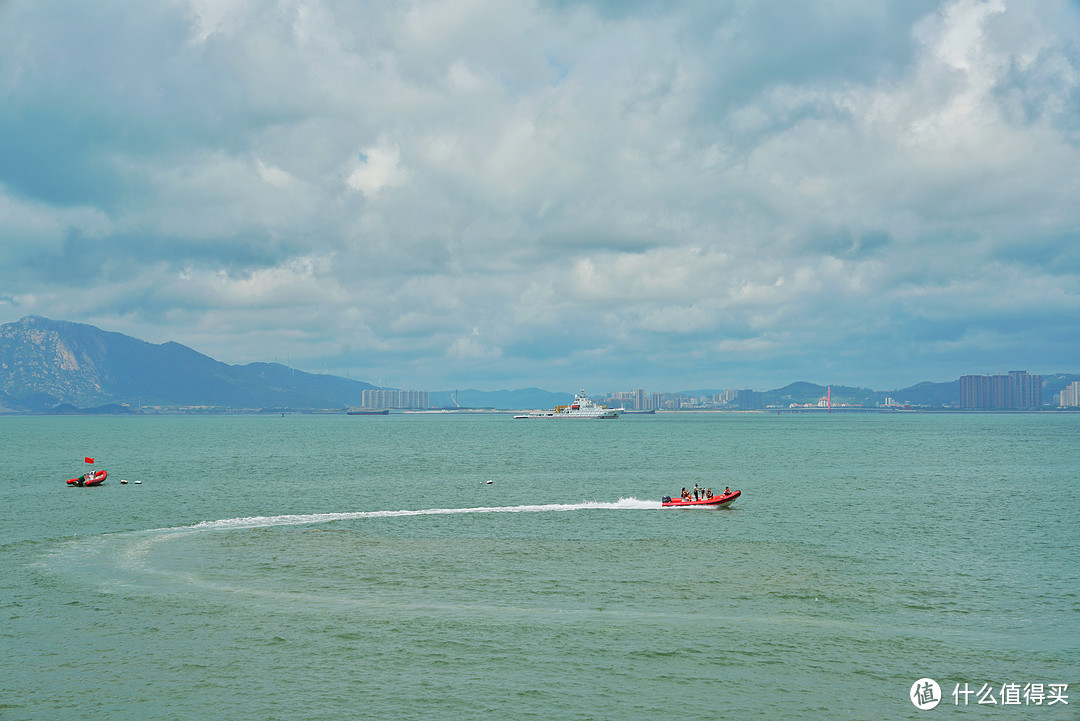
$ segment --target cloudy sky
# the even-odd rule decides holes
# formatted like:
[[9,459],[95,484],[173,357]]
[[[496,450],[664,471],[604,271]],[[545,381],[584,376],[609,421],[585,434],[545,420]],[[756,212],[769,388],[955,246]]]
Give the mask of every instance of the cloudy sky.
[[775,387],[797,380],[887,388],[1011,370],[1080,372],[1080,5],[1062,0],[597,2],[566,0],[101,0],[0,0],[0,323],[31,315],[81,322],[155,342],[175,340],[231,364],[270,360],[395,387],[490,390],[538,386],[552,391]]

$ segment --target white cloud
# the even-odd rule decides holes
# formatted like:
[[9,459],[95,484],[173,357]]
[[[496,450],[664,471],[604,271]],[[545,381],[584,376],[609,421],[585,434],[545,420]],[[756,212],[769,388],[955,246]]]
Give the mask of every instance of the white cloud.
[[46,253],[56,252],[74,235],[88,242],[103,238],[115,230],[113,223],[100,209],[91,206],[57,207],[44,203],[11,196],[0,185],[0,256],[12,267],[21,262],[27,262]]
[[201,304],[207,307],[248,308],[275,308],[305,305],[337,304],[347,299],[329,274],[334,259],[327,257],[302,257],[291,259],[277,266],[264,268],[237,274],[224,270],[210,272],[186,269],[177,276],[178,282],[170,286],[177,302],[187,298],[187,305]]
[[[178,6],[182,8],[192,24],[192,40],[196,43],[204,43],[213,36],[217,35],[231,38],[246,28],[250,28],[252,16],[257,13],[265,13],[265,6],[253,0],[171,0]],[[278,3],[277,11],[282,12],[291,5],[299,5],[299,3],[286,1]]]
[[368,196],[373,196],[385,188],[396,188],[402,186],[408,179],[408,173],[400,165],[400,152],[398,146],[384,139],[376,146],[368,148],[363,152],[359,163],[346,182],[349,187],[362,192]]
[[288,190],[296,184],[296,179],[289,173],[277,167],[265,164],[262,160],[257,160],[257,166],[260,177],[269,184],[279,189]]
[[[393,377],[405,366],[432,387],[484,382],[483,373],[503,373],[500,384],[534,385],[534,378],[611,371],[613,383],[684,378],[759,372],[765,363],[813,364],[845,347],[850,382],[907,337],[927,336],[925,367],[962,373],[964,339],[993,337],[1040,360],[1029,335],[983,311],[1012,307],[1048,335],[1077,295],[1078,98],[1080,94],[1080,10],[1059,0],[866,3],[630,6],[615,14],[591,4],[437,0],[375,5],[291,0],[276,3],[169,1],[115,5],[107,19],[20,5],[0,31],[0,88],[11,111],[0,117],[3,150],[0,255],[17,278],[0,312],[96,321],[138,335],[196,340],[233,362],[265,358],[277,332],[317,367],[348,344],[355,373]],[[88,309],[63,300],[63,281],[91,258],[102,288]],[[987,346],[972,341],[972,363]]]
[[447,349],[447,356],[458,361],[494,360],[502,356],[501,348],[489,346],[481,341],[479,331],[475,328],[470,335],[456,338]]

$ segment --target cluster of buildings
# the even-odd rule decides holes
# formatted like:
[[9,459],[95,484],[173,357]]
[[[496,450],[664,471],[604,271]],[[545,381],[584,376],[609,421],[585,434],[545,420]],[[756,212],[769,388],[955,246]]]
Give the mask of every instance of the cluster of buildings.
[[620,407],[632,411],[711,409],[724,408],[729,409],[752,410],[765,408],[761,392],[744,389],[733,389],[710,395],[691,396],[675,393],[661,393],[657,392],[647,393],[642,388],[635,391],[612,393],[596,401],[610,407]]
[[[1030,375],[1025,371],[1011,371],[1007,374],[991,375],[969,375],[960,377],[961,393],[961,408],[980,410],[1029,410],[1043,408],[1043,377],[1039,375]],[[1052,396],[1051,405],[1058,408],[1080,408],[1080,381],[1073,381]]]
[[968,375],[960,377],[960,404],[962,409],[985,410],[1034,410],[1042,407],[1042,375],[1030,375],[1025,371],[1011,371],[1007,374],[991,375]]
[[[1035,410],[1043,407],[1043,377],[1039,375],[1031,375],[1024,371],[1011,371],[1007,374],[989,375],[969,375],[960,377],[961,408],[977,410]],[[1051,404],[1059,408],[1080,408],[1080,382],[1074,381],[1052,397]]]
[[1056,406],[1063,408],[1075,408],[1080,407],[1080,381],[1074,381],[1067,386],[1055,396]]
[[362,404],[364,408],[373,409],[426,409],[430,407],[429,391],[384,389],[368,389],[362,391]]
[[[996,375],[965,375],[960,378],[960,396],[958,405],[955,400],[949,406],[966,410],[1037,410],[1043,407],[1043,376],[1030,374],[1024,369]],[[643,411],[656,410],[722,409],[755,410],[765,408],[762,392],[743,389],[730,389],[717,394],[695,397],[678,394],[649,393],[640,388],[636,391],[614,393],[599,401],[609,406],[621,406],[629,410]],[[1080,408],[1080,382],[1072,382],[1052,398],[1051,403],[1060,408]],[[844,403],[830,402],[826,396],[816,403],[791,403],[788,408],[862,408]],[[883,402],[876,402],[873,407],[883,409],[911,408],[887,396]]]
[[[966,375],[961,377],[959,407],[966,410],[1035,410],[1043,407],[1043,377],[1020,370],[996,375]],[[646,392],[643,388],[632,391],[616,392],[595,400],[609,407],[622,407],[629,411],[733,409],[740,410],[757,410],[765,408],[762,392],[745,389],[729,389],[719,393],[694,396],[677,393]],[[390,409],[413,410],[430,408],[429,392],[417,390],[369,389],[362,392],[363,407],[369,409]],[[1080,408],[1080,382],[1073,382],[1053,397],[1052,403],[1060,408]],[[890,397],[875,405],[885,409],[903,407]],[[800,405],[792,403],[791,408],[831,405],[824,396],[817,404]],[[846,405],[833,402],[830,407],[839,408]]]

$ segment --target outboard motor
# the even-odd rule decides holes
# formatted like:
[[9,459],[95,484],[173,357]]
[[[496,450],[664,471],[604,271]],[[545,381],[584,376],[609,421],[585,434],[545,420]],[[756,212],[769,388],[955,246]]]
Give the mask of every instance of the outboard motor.
[[670,503],[671,501],[671,497],[669,496],[663,496],[662,499],[662,503]]

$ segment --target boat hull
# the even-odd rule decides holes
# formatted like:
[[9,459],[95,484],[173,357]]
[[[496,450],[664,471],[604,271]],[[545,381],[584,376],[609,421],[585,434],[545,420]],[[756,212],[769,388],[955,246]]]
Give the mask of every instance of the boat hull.
[[572,411],[560,412],[555,411],[515,415],[514,419],[552,419],[575,420],[588,420],[615,419],[619,417],[621,411],[615,410],[609,410],[600,412],[576,412]]
[[710,498],[695,501],[691,500],[687,501],[680,498],[673,498],[669,501],[662,501],[662,507],[667,508],[693,508],[712,509],[727,508],[736,500],[741,496],[741,491],[736,490],[728,494],[717,495]]

